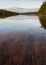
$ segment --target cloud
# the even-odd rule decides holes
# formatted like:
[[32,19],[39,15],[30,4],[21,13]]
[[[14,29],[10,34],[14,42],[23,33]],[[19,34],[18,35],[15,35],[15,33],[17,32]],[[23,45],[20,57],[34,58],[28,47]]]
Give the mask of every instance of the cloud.
[[0,8],[4,8],[11,7],[16,7],[29,8],[36,8],[40,7],[41,4],[43,0],[0,0]]

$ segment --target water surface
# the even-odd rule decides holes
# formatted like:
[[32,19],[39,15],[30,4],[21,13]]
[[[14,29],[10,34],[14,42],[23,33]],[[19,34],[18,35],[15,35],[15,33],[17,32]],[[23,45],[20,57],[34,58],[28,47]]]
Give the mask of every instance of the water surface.
[[[14,16],[2,19],[0,19],[0,32],[4,32],[8,31],[6,32],[13,31],[28,31],[35,30],[42,31],[43,30],[44,31],[46,30],[41,27],[42,24],[41,24],[39,19],[38,16],[30,16],[20,15],[18,16]],[[36,32],[37,32],[38,31],[36,31]]]
[[46,52],[45,54],[46,50],[46,17],[31,16],[20,15],[18,16],[14,16],[2,19],[0,19],[0,65],[39,65],[37,64],[42,65],[46,65]]

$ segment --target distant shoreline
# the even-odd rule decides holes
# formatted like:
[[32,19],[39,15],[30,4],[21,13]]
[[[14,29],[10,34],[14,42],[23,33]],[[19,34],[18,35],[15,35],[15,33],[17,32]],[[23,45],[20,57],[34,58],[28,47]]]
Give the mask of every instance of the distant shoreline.
[[37,13],[39,12],[29,12],[21,13],[17,12],[19,13],[15,12],[14,12],[6,10],[0,9],[0,18],[4,18],[12,16],[21,15],[30,15],[41,16],[46,16],[46,15],[40,14]]

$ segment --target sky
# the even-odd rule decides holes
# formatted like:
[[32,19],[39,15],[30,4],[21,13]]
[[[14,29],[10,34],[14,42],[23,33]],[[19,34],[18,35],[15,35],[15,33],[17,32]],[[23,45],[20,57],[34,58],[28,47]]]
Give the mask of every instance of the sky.
[[24,8],[32,9],[35,8],[39,8],[44,0],[0,0],[0,9],[5,8],[15,7]]

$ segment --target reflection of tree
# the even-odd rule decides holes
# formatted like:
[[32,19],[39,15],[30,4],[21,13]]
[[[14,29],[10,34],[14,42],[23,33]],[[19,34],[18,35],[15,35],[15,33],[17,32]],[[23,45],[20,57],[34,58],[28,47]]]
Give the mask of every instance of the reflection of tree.
[[43,16],[39,17],[41,25],[45,30],[46,28],[46,16]]

